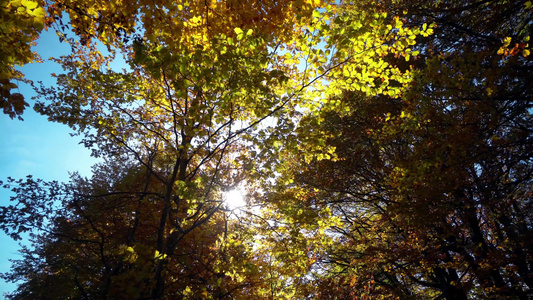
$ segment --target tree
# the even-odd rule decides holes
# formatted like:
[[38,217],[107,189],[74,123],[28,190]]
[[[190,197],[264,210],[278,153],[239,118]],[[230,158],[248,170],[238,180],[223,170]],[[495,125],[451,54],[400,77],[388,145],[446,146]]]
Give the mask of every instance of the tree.
[[[352,297],[367,298],[426,299],[511,298],[526,299],[532,295],[530,245],[526,236],[531,236],[530,191],[531,90],[528,86],[531,63],[527,44],[531,21],[530,3],[464,2],[430,2],[423,4],[402,1],[382,4],[385,9],[403,14],[403,21],[409,25],[434,23],[434,35],[419,37],[413,50],[420,51],[416,61],[407,61],[389,57],[389,63],[414,71],[412,85],[398,98],[384,96],[370,97],[360,93],[348,92],[329,101],[339,101],[345,112],[330,110],[301,123],[301,141],[309,140],[308,132],[317,132],[329,137],[326,144],[335,149],[330,158],[317,154],[309,165],[304,154],[294,154],[288,164],[293,172],[282,181],[282,196],[270,196],[284,199],[298,191],[300,197],[286,205],[295,206],[302,201],[311,212],[328,210],[342,221],[342,225],[332,224],[330,235],[335,242],[326,251],[312,284],[323,287],[310,293],[321,298]],[[339,294],[323,292],[336,288]],[[291,217],[296,213],[284,211]],[[295,182],[287,188],[287,181]]]
[[[170,257],[165,266],[165,298],[216,298],[239,297],[243,292],[250,296],[261,289],[262,281],[259,270],[261,263],[251,250],[246,231],[239,228],[239,224],[226,218],[224,213],[215,214],[202,228],[197,227],[182,235],[177,249],[171,254],[161,254],[154,250],[158,237],[154,229],[158,229],[158,217],[164,208],[162,193],[156,180],[140,166],[133,166],[124,161],[115,161],[96,166],[93,178],[89,180],[74,175],[69,185],[54,183],[44,184],[31,178],[18,182],[20,202],[33,210],[26,213],[30,219],[41,215],[41,220],[26,220],[25,226],[40,226],[39,222],[45,221],[50,223],[46,234],[32,237],[36,249],[25,249],[23,259],[16,263],[10,279],[25,277],[26,281],[13,296],[13,299],[52,298],[149,298],[156,282],[152,275],[160,261]],[[61,201],[60,205],[48,198],[52,191]],[[27,193],[40,193],[43,197],[28,198]],[[43,189],[46,185],[50,186],[50,192]]]
[[[265,157],[271,146],[290,141],[286,133],[298,122],[299,110],[306,109],[315,114],[321,104],[316,95],[335,95],[339,88],[395,95],[409,82],[409,74],[383,61],[387,53],[407,57],[407,47],[421,30],[404,28],[397,18],[388,19],[385,13],[377,11],[359,11],[364,2],[347,2],[338,7],[325,1],[266,1],[256,2],[224,1],[110,2],[56,1],[47,4],[51,26],[56,26],[62,38],[72,46],[72,54],[54,59],[63,66],[65,74],[55,74],[57,87],[40,86],[36,109],[51,120],[69,125],[104,163],[95,167],[93,177],[88,180],[74,176],[69,184],[48,183],[31,179],[9,181],[7,185],[14,190],[13,205],[1,208],[1,227],[17,239],[22,232],[34,231],[34,249],[25,249],[25,260],[16,263],[8,279],[19,279],[26,274],[30,274],[11,298],[58,297],[52,289],[61,283],[63,294],[75,298],[161,298],[292,297],[305,282],[311,264],[299,249],[304,243],[305,235],[297,232],[289,239],[266,238],[270,229],[249,227],[227,220],[221,193],[244,181],[274,174],[273,169],[259,170],[250,157],[257,150]],[[75,37],[68,37],[67,26],[62,23],[64,14],[68,14]],[[126,67],[121,71],[110,68],[109,64],[122,57]],[[267,119],[276,119],[280,124],[273,128],[263,125]],[[308,148],[316,147],[319,153],[322,139],[318,137]],[[264,236],[266,241],[257,245],[252,240]],[[298,64],[304,61],[306,70],[299,69]],[[317,248],[323,239],[317,236]],[[290,250],[290,242],[299,247]]]
[[24,81],[22,73],[14,68],[17,66],[21,66],[30,62],[39,60],[39,56],[30,49],[36,39],[44,27],[45,17],[45,13],[41,1],[21,0],[2,0],[0,3],[0,18],[3,20],[0,26],[0,105],[4,113],[13,118],[22,115],[23,111],[28,104],[24,99],[23,95],[19,93],[13,93],[12,90],[18,87],[12,80]]

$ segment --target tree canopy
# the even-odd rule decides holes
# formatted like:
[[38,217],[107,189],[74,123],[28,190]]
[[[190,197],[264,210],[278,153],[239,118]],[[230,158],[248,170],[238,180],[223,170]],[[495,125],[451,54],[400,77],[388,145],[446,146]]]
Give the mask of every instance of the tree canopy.
[[[69,183],[49,182],[34,178],[8,179],[2,185],[15,193],[8,204],[0,207],[0,227],[15,240],[29,234],[31,244],[21,250],[24,259],[14,261],[11,272],[2,275],[5,280],[22,282],[9,299],[529,299],[533,294],[533,221],[531,195],[532,153],[532,66],[529,43],[533,11],[531,1],[334,1],[78,1],[62,0],[42,2],[10,1],[0,4],[3,19],[0,72],[3,111],[12,118],[21,115],[26,105],[23,95],[9,92],[23,75],[14,68],[39,58],[30,48],[43,28],[56,30],[60,40],[71,45],[72,53],[52,59],[64,68],[53,86],[35,86],[38,96],[34,108],[52,121],[67,124],[100,161],[89,179],[73,174]],[[238,187],[247,189],[247,207],[235,212],[224,200],[224,194]],[[122,70],[110,67],[122,60]]]

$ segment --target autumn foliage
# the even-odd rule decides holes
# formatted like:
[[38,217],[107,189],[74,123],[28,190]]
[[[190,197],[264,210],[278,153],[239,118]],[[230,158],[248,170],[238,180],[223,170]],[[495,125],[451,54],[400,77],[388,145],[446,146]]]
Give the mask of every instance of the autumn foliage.
[[[24,255],[3,278],[22,282],[9,299],[489,299],[530,299],[533,294],[533,265],[531,179],[533,171],[531,65],[529,41],[533,10],[530,1],[324,1],[63,1],[9,1],[0,5],[9,20],[15,10],[30,16],[1,26],[23,45],[19,52],[8,52],[2,39],[4,70],[0,72],[3,111],[12,117],[22,114],[25,103],[21,95],[11,93],[12,81],[23,76],[12,67],[36,59],[29,48],[43,27],[57,30],[60,40],[70,44],[73,53],[53,59],[63,67],[54,86],[37,86],[36,110],[53,121],[68,125],[101,160],[88,179],[74,174],[69,183],[47,182],[31,177],[7,180],[3,185],[15,194],[0,210],[0,227],[15,240],[29,237],[31,244],[20,251]],[[235,212],[223,201],[225,193],[239,186],[247,189],[247,207]],[[109,67],[118,60],[124,60],[122,71]],[[34,28],[21,26],[30,19]]]

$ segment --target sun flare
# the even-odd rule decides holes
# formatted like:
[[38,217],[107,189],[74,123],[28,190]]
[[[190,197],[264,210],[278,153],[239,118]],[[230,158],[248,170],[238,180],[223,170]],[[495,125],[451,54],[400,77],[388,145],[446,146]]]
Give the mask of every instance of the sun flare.
[[236,188],[224,193],[223,198],[228,208],[228,209],[233,210],[241,208],[245,206],[246,206],[245,196],[245,192],[241,189],[240,188]]

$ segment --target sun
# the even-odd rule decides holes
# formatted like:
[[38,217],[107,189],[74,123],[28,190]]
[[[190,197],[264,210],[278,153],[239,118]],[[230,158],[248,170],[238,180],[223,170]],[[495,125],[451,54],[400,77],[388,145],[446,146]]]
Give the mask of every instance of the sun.
[[224,193],[223,198],[224,201],[227,206],[229,210],[234,210],[242,208],[247,205],[246,204],[245,197],[245,192],[240,188],[235,188]]

